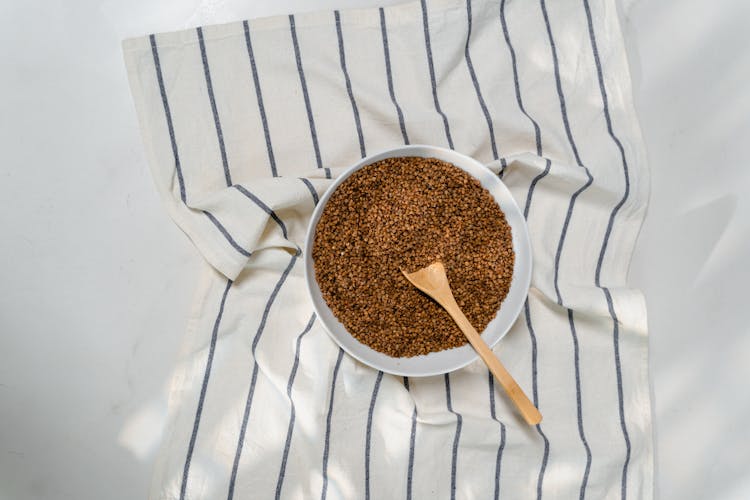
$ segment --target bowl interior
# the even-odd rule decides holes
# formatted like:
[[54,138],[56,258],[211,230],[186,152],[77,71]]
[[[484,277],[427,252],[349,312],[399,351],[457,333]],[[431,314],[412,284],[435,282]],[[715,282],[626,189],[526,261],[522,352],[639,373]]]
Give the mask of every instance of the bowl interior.
[[528,292],[531,275],[531,249],[525,219],[507,188],[495,174],[476,160],[451,150],[431,146],[411,145],[388,150],[365,158],[342,173],[321,198],[313,213],[306,236],[304,258],[306,282],[317,316],[331,336],[346,352],[365,364],[388,373],[406,376],[426,376],[446,373],[465,366],[479,357],[470,345],[413,357],[395,358],[376,351],[355,339],[332,313],[322,296],[316,280],[311,252],[316,226],[328,200],[337,187],[358,169],[385,158],[411,156],[436,158],[450,163],[463,170],[478,180],[484,188],[488,190],[503,211],[512,231],[512,239],[515,256],[513,275],[509,291],[496,316],[480,335],[491,348],[507,333],[522,310]]

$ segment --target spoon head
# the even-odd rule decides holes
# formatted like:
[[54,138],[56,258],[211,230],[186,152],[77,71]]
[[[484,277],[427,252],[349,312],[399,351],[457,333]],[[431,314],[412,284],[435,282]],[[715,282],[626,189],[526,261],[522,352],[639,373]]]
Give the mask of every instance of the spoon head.
[[439,302],[447,294],[451,293],[449,284],[444,265],[441,262],[437,261],[424,268],[418,270],[412,273],[408,273],[402,269],[401,270],[404,275],[413,285]]

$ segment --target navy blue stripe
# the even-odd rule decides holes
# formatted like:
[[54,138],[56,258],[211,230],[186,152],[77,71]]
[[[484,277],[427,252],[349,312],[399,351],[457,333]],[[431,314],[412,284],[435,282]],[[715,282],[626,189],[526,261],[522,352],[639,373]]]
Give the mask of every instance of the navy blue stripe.
[[251,253],[241,247],[226,229],[211,213],[207,211],[202,211],[206,216],[214,225],[220,232],[235,250],[245,257],[250,257]]
[[566,237],[569,224],[577,197],[592,184],[593,178],[588,169],[583,164],[579,155],[575,141],[572,134],[568,118],[566,104],[559,71],[559,65],[556,48],[546,7],[545,0],[540,0],[540,4],[548,36],[552,56],[556,87],[560,104],[561,113],[565,131],[577,164],[584,169],[587,177],[587,182],[573,194],[570,200],[558,246],[555,257],[554,276],[554,285],[558,304],[562,305],[562,300],[558,285],[559,275],[559,265],[564,244]]
[[[608,132],[620,152],[625,182],[625,188],[623,196],[611,212],[597,264],[595,275],[595,285],[601,288],[600,277],[603,260],[607,249],[615,218],[629,196],[630,188],[629,168],[622,143],[614,133],[608,104],[608,100],[599,53],[597,46],[590,7],[588,0],[584,0],[584,4],[587,20],[590,41],[595,62],[606,124]],[[603,288],[614,324],[615,361],[618,386],[618,398],[621,427],[626,447],[626,452],[621,481],[621,497],[625,500],[627,491],[627,474],[631,451],[630,441],[624,414],[624,404],[621,367],[619,355],[619,327],[612,303],[611,296],[607,288]]]
[[284,223],[271,208],[256,196],[241,185],[238,184],[233,186],[235,188],[244,195],[256,204],[274,220],[279,226],[282,232],[285,239],[287,239],[287,229]]
[[[537,155],[542,156],[542,146],[541,133],[538,123],[529,115],[524,106],[519,82],[516,55],[511,40],[505,16],[505,0],[501,0],[500,11],[500,19],[506,44],[510,52],[514,79],[514,85],[517,103],[521,112],[527,117],[534,127],[536,143]],[[533,401],[535,406],[539,409],[537,382],[537,342],[531,319],[529,301],[527,297],[524,308],[526,323],[529,331],[532,347],[532,373]],[[536,429],[543,441],[543,454],[537,481],[537,498],[541,500],[543,482],[549,455],[550,444],[548,439],[544,433],[540,424],[536,424]],[[530,184],[524,211],[524,216],[527,220],[536,184],[549,173],[551,166],[551,161],[546,158],[544,171],[537,175]],[[564,100],[559,86],[558,91],[561,101],[561,105],[564,111]],[[551,32],[548,32],[551,40]],[[567,124],[567,116],[565,118]]]
[[383,375],[383,371],[379,371],[375,381],[368,412],[366,432],[365,455],[365,496],[366,500],[369,500],[370,496],[370,459],[371,437],[373,414],[376,401]]
[[334,368],[332,376],[330,399],[326,422],[326,428],[324,445],[323,462],[322,469],[323,483],[321,495],[321,500],[325,500],[327,494],[328,480],[327,469],[329,456],[331,428],[334,399],[337,377],[344,352],[340,347],[338,355]]
[[232,185],[227,156],[225,148],[222,129],[215,100],[209,66],[207,57],[205,44],[201,26],[196,29],[198,38],[208,93],[218,140],[225,178],[227,187]]
[[557,248],[555,256],[554,273],[554,286],[557,298],[557,302],[559,305],[563,305],[562,299],[559,287],[559,265],[561,258],[562,252],[567,234],[569,224],[572,217],[574,206],[578,196],[590,186],[593,182],[593,177],[587,172],[587,182],[573,194],[570,200]]
[[559,63],[556,48],[546,7],[545,0],[540,0],[540,4],[548,36],[553,62],[553,66],[557,92],[560,104],[562,118],[566,134],[577,164],[583,166],[574,140],[572,134],[568,119],[566,104],[559,71]]
[[383,43],[386,72],[389,92],[391,100],[396,110],[402,135],[404,144],[409,145],[409,140],[406,130],[404,118],[402,110],[397,101],[395,94],[393,82],[389,47],[386,24],[385,13],[383,8],[379,8],[381,32]]
[[454,148],[447,117],[441,108],[438,97],[435,73],[432,55],[427,11],[426,0],[421,0],[422,17],[427,59],[429,70],[433,99],[436,110],[442,118],[444,126],[447,141],[450,149]]
[[366,157],[366,152],[359,112],[353,92],[350,79],[346,65],[345,52],[340,17],[340,13],[338,10],[334,10],[335,23],[338,41],[338,47],[341,67],[344,77],[347,91],[352,108],[359,142],[361,157]]
[[500,158],[500,163],[501,167],[498,173],[498,178],[503,179],[507,165],[507,160],[503,157]]
[[631,455],[631,444],[625,420],[622,371],[619,347],[619,321],[616,314],[609,288],[603,287],[610,315],[613,319],[613,337],[615,364],[619,407],[619,413],[621,428],[625,442],[626,448],[626,454],[623,466],[621,485],[621,498],[625,500],[627,491],[627,475],[628,467]]
[[[536,336],[531,321],[529,301],[527,297],[524,308],[525,314],[526,324],[529,331],[532,345],[532,390],[534,406],[539,407],[537,380],[537,347]],[[543,440],[544,448],[543,455],[537,482],[537,499],[540,500],[542,497],[542,490],[543,482],[549,455],[549,441],[544,433],[540,424],[536,424],[536,429]]]
[[473,65],[470,54],[470,41],[472,30],[472,19],[471,0],[466,0],[467,20],[467,34],[464,53],[466,62],[479,103],[487,123],[493,157],[497,161],[498,155],[493,124],[488,108],[482,95],[480,87]]
[[536,337],[531,321],[529,300],[527,296],[524,306],[525,317],[527,326],[530,336],[532,348],[532,393],[534,406],[539,407],[538,401],[537,378],[537,346]]
[[501,468],[501,460],[506,440],[506,428],[504,424],[501,424],[501,439],[497,454],[496,461],[495,488],[495,500],[499,499],[500,486]]
[[322,163],[315,124],[303,67],[301,57],[296,31],[294,15],[289,15],[290,30],[298,73],[303,94],[311,135],[313,145],[316,159],[317,167],[322,169]]
[[551,161],[548,159],[546,159],[545,164],[545,169],[533,179],[530,185],[524,210],[524,217],[528,219],[528,214],[531,204],[532,197],[537,183],[549,173],[551,166]]
[[[407,481],[406,500],[412,500],[412,485],[415,450],[417,415],[416,402],[412,411],[411,422],[410,440],[409,453],[409,457],[407,471]],[[409,381],[407,377],[404,377],[403,380],[406,390],[409,391]]]
[[500,7],[500,17],[504,38],[510,54],[512,66],[516,99],[520,110],[528,119],[533,125],[535,134],[537,155],[541,157],[542,153],[541,133],[539,125],[527,112],[523,104],[523,101],[521,96],[517,64],[516,54],[510,38],[509,31],[505,16],[505,4],[506,0],[501,0]]
[[297,336],[295,350],[293,366],[288,381],[286,393],[290,403],[290,417],[280,469],[279,476],[277,482],[275,498],[278,500],[281,496],[281,492],[285,475],[286,466],[291,445],[291,441],[296,417],[295,405],[292,396],[292,389],[299,364],[299,357],[302,338],[310,331],[316,319],[316,314],[313,313],[303,331]]
[[541,464],[540,469],[538,476],[537,483],[537,499],[541,500],[542,496],[542,490],[544,477],[549,456],[549,451],[550,447],[548,439],[542,430],[541,425],[537,423],[536,429],[539,434],[542,438],[544,443],[544,450]]
[[[569,125],[560,78],[556,51],[544,1],[540,0],[552,53],[558,95],[560,102],[562,116],[567,136],[577,162],[586,171],[587,181],[585,185],[572,195],[563,227],[556,254],[555,265],[555,288],[557,295],[558,303],[562,303],[558,285],[559,265],[561,254],[575,202],[578,196],[592,184],[593,180],[588,170],[581,162]],[[517,66],[515,52],[511,43],[504,12],[505,0],[501,0],[500,17],[504,35],[511,57],[514,74],[514,80],[518,105],[523,114],[529,119],[534,127],[537,144],[537,154],[541,156],[542,152],[541,139],[541,134],[537,123],[526,111],[523,106],[518,79]],[[584,495],[591,463],[591,454],[583,430],[582,413],[580,409],[581,402],[577,338],[574,323],[571,316],[570,321],[571,333],[574,339],[576,352],[575,365],[577,381],[577,403],[579,407],[578,419],[579,433],[587,455],[587,462],[580,494],[582,499]],[[537,425],[537,430],[544,442],[544,451],[537,484],[537,496],[541,499],[543,482],[549,453],[549,442],[540,425]],[[537,405],[536,384],[536,341],[530,317],[527,299],[526,308],[526,315],[527,323],[532,339],[535,405]],[[549,173],[551,162],[547,159],[544,171],[534,178],[531,183],[524,213],[527,218],[534,189],[538,181]]]
[[[504,38],[510,54],[514,79],[514,85],[517,103],[521,112],[528,118],[534,128],[536,144],[537,155],[542,156],[542,144],[540,127],[525,109],[520,89],[517,64],[516,54],[512,44],[505,16],[505,0],[501,0],[500,9],[500,17]],[[528,297],[524,306],[526,322],[532,345],[532,380],[534,405],[538,408],[537,369],[537,347],[536,336],[532,324]],[[541,500],[543,482],[549,455],[550,444],[548,439],[544,433],[540,424],[536,424],[536,429],[543,441],[543,454],[537,481],[537,498]],[[537,175],[530,184],[524,211],[524,216],[527,220],[536,184],[549,173],[551,166],[551,161],[546,158],[544,171]],[[496,499],[499,495],[499,486],[496,486]],[[501,431],[503,436],[502,441],[504,447],[504,427]],[[561,102],[564,109],[564,101]]]
[[256,357],[256,349],[266,325],[270,310],[281,288],[296,262],[299,255],[295,254],[292,258],[273,289],[265,306],[265,308],[251,346],[251,351],[253,358],[253,369],[241,426],[228,489],[228,500],[233,498],[235,483],[239,464],[244,443],[245,435],[253,399],[258,372],[258,365]]
[[495,487],[495,500],[499,499],[500,486],[501,468],[501,460],[503,453],[505,445],[506,439],[506,428],[504,424],[501,424],[501,440],[498,449],[496,459]]
[[573,341],[576,389],[577,416],[579,436],[584,446],[587,458],[586,465],[580,490],[579,499],[582,500],[584,499],[592,461],[592,456],[591,451],[584,433],[582,409],[581,387],[579,359],[579,345],[573,317],[573,310],[568,308],[568,318]]
[[314,203],[316,206],[319,201],[319,197],[314,187],[310,181],[306,178],[301,178],[299,179],[303,182],[310,192]]
[[260,115],[264,133],[269,163],[273,177],[278,177],[272,144],[262,94],[256,63],[252,46],[248,21],[243,21],[244,32],[246,43],[256,95]]
[[[584,168],[587,176],[587,183],[572,195],[569,205],[558,246],[555,261],[555,276],[554,280],[558,303],[562,303],[558,285],[559,263],[564,242],[575,202],[578,196],[592,184],[593,180],[588,170],[581,162],[570,128],[567,115],[564,96],[561,85],[557,55],[544,0],[540,0],[552,54],[558,96],[560,101],[561,111],[566,133],[578,165]],[[584,498],[591,462],[591,454],[583,429],[581,402],[579,358],[577,337],[572,313],[569,309],[569,319],[572,336],[574,340],[577,400],[578,412],[578,423],[579,433],[587,455],[587,463],[579,495]],[[537,142],[537,154],[541,156],[541,136],[538,124],[528,114],[523,106],[518,79],[516,57],[510,38],[504,12],[505,0],[501,0],[500,15],[505,40],[511,55],[517,101],[520,109],[533,124]],[[537,492],[538,498],[541,498],[543,479],[549,453],[549,442],[542,430],[541,426],[537,424],[537,430],[544,440],[544,453],[538,479]],[[525,307],[527,323],[532,339],[535,405],[537,404],[536,385],[536,340],[531,323],[528,300]],[[531,183],[524,213],[527,218],[535,184],[542,178],[547,175],[550,169],[551,163],[547,158],[544,171],[534,178]]]
[[600,286],[600,276],[602,264],[607,248],[615,217],[628,198],[630,191],[630,186],[629,169],[622,143],[614,133],[608,103],[608,99],[604,82],[601,63],[595,38],[590,8],[588,0],[584,0],[584,4],[587,17],[590,40],[597,70],[597,74],[608,133],[616,145],[620,153],[623,169],[625,184],[625,188],[623,196],[611,213],[608,223],[596,268],[595,279],[596,286]]
[[452,405],[450,385],[449,374],[444,375],[445,384],[447,408],[449,412],[455,414],[457,422],[453,443],[452,454],[451,477],[451,500],[455,500],[456,494],[457,459],[458,449],[461,431],[462,429],[462,415],[454,411]]
[[[593,183],[593,179],[587,167],[584,166],[578,152],[569,124],[559,70],[559,64],[554,40],[548,14],[544,0],[539,0],[548,36],[553,62],[556,86],[560,104],[563,122],[568,140],[578,165],[584,169],[587,177],[586,183],[573,194],[570,200],[558,245],[555,257],[554,286],[558,304],[563,305],[559,287],[559,265],[563,248],[576,200],[580,194],[584,191]],[[569,321],[575,349],[576,390],[577,396],[577,420],[580,438],[585,450],[587,459],[579,497],[584,497],[592,460],[590,449],[586,440],[583,425],[581,402],[579,358],[577,339],[572,311],[569,311]]]
[[330,168],[324,168],[325,176],[326,179],[330,179],[332,178],[332,174]]
[[210,341],[205,370],[192,431],[189,442],[186,460],[184,466],[181,486],[180,491],[180,500],[184,500],[186,492],[190,466],[196,440],[199,428],[213,361],[218,334],[219,325],[220,325],[228,292],[232,284],[232,280],[227,280],[226,286],[222,295],[217,316],[215,320]]
[[506,429],[504,424],[498,419],[496,414],[494,378],[493,374],[488,370],[490,402],[490,408],[491,418],[500,424],[500,429],[501,433],[500,440],[496,456],[495,468],[494,491],[494,499],[499,500],[501,469],[501,462],[505,444],[505,437]]
[[154,34],[149,36],[158,84],[166,119],[175,166],[180,192],[180,196],[183,203],[186,203],[186,193],[184,180],[177,146],[170,108],[163,79],[158,51]]

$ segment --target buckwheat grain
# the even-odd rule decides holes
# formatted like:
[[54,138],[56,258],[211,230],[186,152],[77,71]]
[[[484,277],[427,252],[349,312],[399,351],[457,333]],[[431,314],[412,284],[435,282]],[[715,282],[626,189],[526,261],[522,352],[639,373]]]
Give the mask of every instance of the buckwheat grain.
[[329,200],[316,227],[312,252],[316,278],[324,298],[334,314],[355,338],[374,349],[394,357],[407,357],[462,346],[467,340],[450,317],[437,303],[411,285],[401,273],[400,268],[412,272],[437,260],[444,263],[455,298],[467,317],[480,333],[496,314],[510,287],[514,262],[511,230],[503,213],[488,191],[464,171],[448,163],[432,158],[402,157],[382,160],[357,171],[338,187]]

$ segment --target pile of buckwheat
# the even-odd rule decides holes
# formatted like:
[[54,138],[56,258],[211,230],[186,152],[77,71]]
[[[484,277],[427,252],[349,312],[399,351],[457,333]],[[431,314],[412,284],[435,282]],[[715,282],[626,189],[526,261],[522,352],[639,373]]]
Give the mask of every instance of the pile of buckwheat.
[[394,357],[407,357],[462,346],[466,339],[449,315],[439,305],[408,282],[399,269],[412,272],[438,260],[444,263],[455,298],[472,325],[481,333],[495,316],[510,287],[514,262],[511,230],[501,210],[490,194],[477,180],[453,165],[433,158],[403,157],[382,160],[358,170],[337,188],[330,198],[316,227],[312,252],[316,278],[323,296],[333,313],[356,339],[376,350]]

